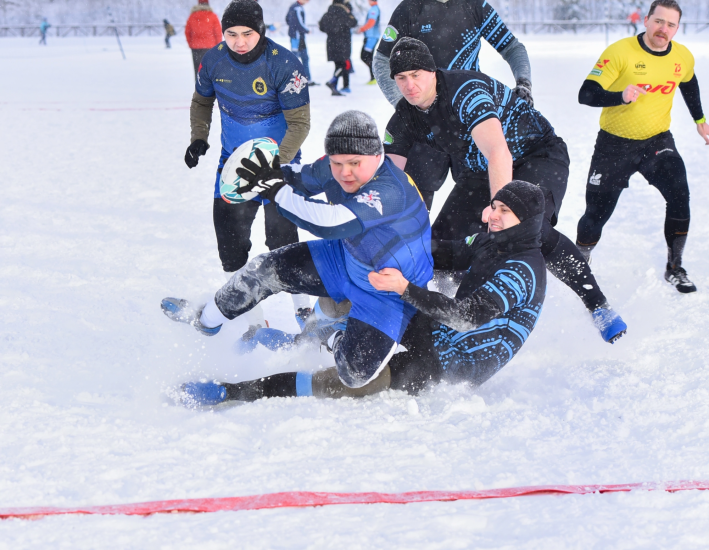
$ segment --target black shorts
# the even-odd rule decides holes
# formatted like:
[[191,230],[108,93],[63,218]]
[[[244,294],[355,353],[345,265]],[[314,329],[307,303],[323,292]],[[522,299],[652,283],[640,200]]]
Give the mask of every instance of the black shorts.
[[[616,136],[600,129],[596,142],[587,180],[587,192],[611,192],[628,187],[630,177],[637,172],[641,173],[651,185],[666,184],[666,181],[657,181],[659,177],[664,180],[667,176],[666,171],[662,169],[662,165],[670,159],[681,160],[672,135],[670,131],[664,132],[645,140],[633,140]],[[686,174],[677,173],[677,183],[682,184],[681,180],[686,181]]]

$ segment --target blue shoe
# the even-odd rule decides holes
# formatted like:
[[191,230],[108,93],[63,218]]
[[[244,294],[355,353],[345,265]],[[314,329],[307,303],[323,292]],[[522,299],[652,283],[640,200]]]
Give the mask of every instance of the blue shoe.
[[603,340],[612,344],[627,332],[627,325],[615,311],[608,307],[600,307],[592,312],[593,323],[600,332]]
[[343,93],[351,93],[351,89],[348,87],[344,88],[341,88],[339,91]]
[[203,334],[207,336],[214,336],[220,331],[221,325],[211,328],[203,326],[200,321],[201,314],[204,307],[194,308],[187,300],[169,297],[162,299],[161,306],[164,314],[173,321],[184,323],[190,325]]
[[226,401],[227,395],[227,391],[225,387],[215,382],[189,382],[181,385],[180,399],[183,405],[191,408],[203,406],[213,406]]

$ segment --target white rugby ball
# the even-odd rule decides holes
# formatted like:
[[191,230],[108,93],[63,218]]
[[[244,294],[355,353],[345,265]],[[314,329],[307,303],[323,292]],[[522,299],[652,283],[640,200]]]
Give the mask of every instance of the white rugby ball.
[[[251,200],[257,197],[257,193],[248,191],[243,194],[239,193],[239,189],[242,184],[242,178],[237,174],[236,170],[243,167],[242,162],[243,159],[249,159],[258,165],[259,161],[255,153],[256,149],[260,149],[263,153],[268,163],[271,164],[272,160],[279,152],[278,144],[272,139],[267,137],[263,137],[247,141],[234,150],[234,151],[227,160],[222,170],[220,177],[220,193],[222,197],[227,203],[236,204]],[[249,185],[248,181],[244,180],[242,185]]]

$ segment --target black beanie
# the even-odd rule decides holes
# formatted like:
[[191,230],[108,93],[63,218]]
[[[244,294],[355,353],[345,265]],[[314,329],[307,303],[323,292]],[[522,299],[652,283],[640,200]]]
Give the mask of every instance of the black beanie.
[[351,110],[340,114],[333,121],[327,131],[325,142],[325,151],[327,155],[345,154],[368,155],[376,155],[383,154],[383,148],[374,119],[364,112]]
[[222,32],[224,33],[227,29],[236,26],[243,26],[251,29],[263,36],[265,35],[265,25],[263,19],[263,14],[261,6],[254,0],[233,0],[227,7],[224,12],[221,21]]
[[409,71],[421,69],[434,73],[437,69],[435,62],[427,46],[422,42],[416,39],[408,37],[404,37],[399,40],[392,50],[390,56],[390,75],[392,79],[399,73]]
[[513,180],[499,190],[494,197],[491,202],[496,200],[501,202],[510,208],[521,222],[533,217],[545,211],[545,199],[543,191],[536,185],[520,180]]

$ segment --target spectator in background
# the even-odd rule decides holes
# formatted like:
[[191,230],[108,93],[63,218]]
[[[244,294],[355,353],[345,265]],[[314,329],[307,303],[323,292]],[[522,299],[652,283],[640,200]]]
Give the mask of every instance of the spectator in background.
[[637,35],[637,25],[640,21],[642,16],[641,15],[640,8],[636,7],[636,8],[627,18],[629,25],[633,30],[632,35]]
[[41,22],[39,27],[40,31],[40,39],[39,44],[47,45],[46,38],[47,31],[51,26],[48,22],[46,17],[44,17]]
[[373,57],[373,53],[381,34],[380,29],[380,11],[377,0],[369,0],[370,9],[367,14],[367,18],[365,24],[357,31],[364,34],[364,42],[361,54],[362,61],[368,66],[370,73],[370,80],[368,84],[372,85],[377,83],[372,69]]
[[350,58],[351,54],[351,29],[357,26],[357,22],[345,0],[334,0],[319,22],[319,29],[327,35],[326,46],[328,61],[335,62],[335,71],[332,79],[325,84],[330,88],[333,96],[340,96],[344,95],[337,89],[338,78],[342,77],[343,81],[342,91],[349,92],[349,72],[351,68]]
[[170,37],[174,36],[176,34],[173,26],[169,23],[167,19],[164,19],[163,22],[166,33],[165,38],[166,48],[171,48],[170,41]]
[[198,4],[193,7],[185,27],[185,34],[188,45],[192,51],[195,76],[196,81],[197,74],[202,58],[207,51],[221,42],[222,38],[221,23],[219,17],[214,13],[209,5],[209,0],[198,0]]
[[312,81],[309,67],[309,58],[304,35],[310,32],[305,23],[305,12],[303,6],[309,2],[309,0],[296,0],[290,7],[286,16],[286,22],[289,28],[288,32],[291,43],[291,50],[295,55],[299,57],[304,67],[304,73],[308,81],[308,86],[317,85]]

